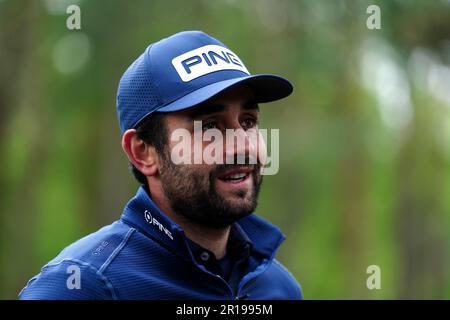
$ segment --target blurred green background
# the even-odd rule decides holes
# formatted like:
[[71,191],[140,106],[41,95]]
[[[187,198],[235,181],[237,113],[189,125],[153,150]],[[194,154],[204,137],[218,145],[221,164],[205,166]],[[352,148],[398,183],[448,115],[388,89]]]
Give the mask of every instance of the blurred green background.
[[[265,177],[257,212],[282,228],[287,237],[277,256],[291,270],[301,284],[306,299],[347,299],[450,298],[450,1],[348,1],[318,0],[188,1],[0,0],[0,299],[14,299],[27,281],[64,247],[75,240],[118,218],[125,204],[138,186],[127,169],[127,160],[122,151],[115,107],[115,96],[119,78],[128,66],[150,43],[182,30],[200,29],[221,40],[237,53],[252,73],[277,73],[291,79],[295,87],[294,94],[285,100],[262,106],[262,128],[280,128],[280,169],[277,175]],[[367,8],[372,3],[381,7],[381,30],[369,30],[366,26]],[[81,30],[68,30],[66,7],[77,3],[81,9]],[[369,290],[366,286],[368,265],[378,265],[381,269],[381,290]]]

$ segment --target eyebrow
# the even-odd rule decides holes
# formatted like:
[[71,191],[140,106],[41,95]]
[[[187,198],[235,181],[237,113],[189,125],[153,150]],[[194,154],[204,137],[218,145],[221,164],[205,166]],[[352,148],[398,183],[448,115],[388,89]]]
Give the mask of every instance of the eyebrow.
[[[190,113],[189,118],[193,119],[205,116],[211,114],[222,112],[226,110],[227,108],[225,105],[221,104],[204,104],[206,105],[201,105],[197,107]],[[257,101],[253,98],[249,98],[241,107],[245,110],[255,110],[259,111],[259,107]]]

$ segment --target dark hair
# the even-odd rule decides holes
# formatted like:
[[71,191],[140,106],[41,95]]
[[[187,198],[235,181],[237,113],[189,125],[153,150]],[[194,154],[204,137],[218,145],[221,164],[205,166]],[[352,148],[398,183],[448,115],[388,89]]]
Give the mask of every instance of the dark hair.
[[[146,118],[135,128],[137,136],[145,142],[145,143],[153,146],[158,154],[162,154],[164,152],[167,141],[167,129],[165,125],[163,120],[165,113],[155,112]],[[132,172],[137,181],[143,185],[147,186],[147,179],[145,175],[141,172],[130,162],[129,165]]]

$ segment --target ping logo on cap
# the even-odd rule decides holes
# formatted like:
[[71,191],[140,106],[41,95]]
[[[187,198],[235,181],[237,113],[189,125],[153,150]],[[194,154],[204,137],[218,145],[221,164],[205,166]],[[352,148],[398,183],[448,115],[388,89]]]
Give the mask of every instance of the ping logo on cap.
[[187,52],[172,59],[172,63],[183,82],[187,82],[202,76],[216,71],[225,70],[238,70],[250,74],[238,56],[228,49],[224,47],[216,45],[207,45]]

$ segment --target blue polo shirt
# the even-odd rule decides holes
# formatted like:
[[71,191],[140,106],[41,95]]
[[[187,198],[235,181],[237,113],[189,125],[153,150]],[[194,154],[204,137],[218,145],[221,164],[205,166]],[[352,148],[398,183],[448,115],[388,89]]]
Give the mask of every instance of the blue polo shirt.
[[203,248],[186,237],[181,227],[175,223],[156,206],[142,186],[128,203],[120,219],[85,237],[68,246],[56,257],[45,265],[39,274],[32,278],[19,295],[19,299],[81,299],[85,300],[104,299],[186,299],[193,300],[262,299],[302,299],[301,288],[291,273],[274,258],[277,249],[285,237],[278,228],[254,214],[239,220],[232,226],[228,243],[226,256],[222,259],[216,260],[213,253]]

